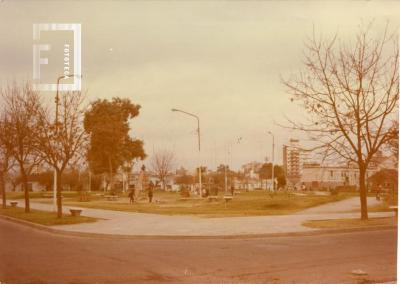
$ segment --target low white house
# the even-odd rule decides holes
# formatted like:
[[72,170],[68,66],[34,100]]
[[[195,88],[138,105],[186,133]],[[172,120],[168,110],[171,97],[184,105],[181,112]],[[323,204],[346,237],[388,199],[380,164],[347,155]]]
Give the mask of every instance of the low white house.
[[[317,163],[309,163],[303,165],[301,179],[300,183],[305,185],[307,189],[320,188],[333,188],[337,186],[358,186],[359,180],[359,171],[357,167],[349,165],[350,166],[327,166],[321,165]],[[371,176],[379,170],[375,167],[367,170],[366,178]]]

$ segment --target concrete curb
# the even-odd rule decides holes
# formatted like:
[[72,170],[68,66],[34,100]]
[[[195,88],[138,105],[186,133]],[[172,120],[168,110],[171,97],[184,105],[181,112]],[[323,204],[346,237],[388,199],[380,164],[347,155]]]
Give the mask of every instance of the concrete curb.
[[59,235],[90,238],[107,239],[134,239],[138,240],[155,239],[252,239],[263,238],[305,236],[311,236],[329,234],[349,233],[356,232],[375,231],[397,229],[397,226],[384,226],[364,227],[340,229],[326,229],[322,230],[316,229],[312,231],[306,232],[271,233],[267,234],[257,234],[225,235],[193,235],[195,236],[187,235],[132,235],[110,234],[79,232],[67,231],[59,229],[55,229],[51,227],[7,216],[0,215],[0,218],[6,220],[23,225],[31,227],[35,229],[40,230]]

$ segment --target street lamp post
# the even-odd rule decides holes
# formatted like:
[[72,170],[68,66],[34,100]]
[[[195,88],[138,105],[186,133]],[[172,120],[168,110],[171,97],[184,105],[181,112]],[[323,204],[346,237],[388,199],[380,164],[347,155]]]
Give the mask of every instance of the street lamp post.
[[197,119],[197,123],[198,125],[197,129],[198,139],[198,148],[199,154],[200,164],[198,172],[199,183],[200,191],[200,197],[202,197],[202,177],[201,160],[201,156],[200,158],[201,153],[200,134],[200,120],[198,116],[194,114],[181,110],[173,108],[171,111],[176,112],[180,112],[193,117]]
[[270,131],[267,132],[272,136],[272,188],[273,192],[275,189],[274,172],[274,149],[275,145],[274,140],[274,136],[272,132]]
[[[58,138],[58,122],[59,102],[59,88],[60,80],[64,79],[68,79],[70,77],[74,77],[79,75],[72,74],[70,75],[63,75],[58,77],[57,80],[56,94],[55,101],[56,106],[55,123],[55,135],[57,140]],[[57,171],[55,166],[54,170],[53,189],[53,211],[56,211],[57,209],[57,199],[56,195],[57,183]]]
[[224,167],[224,194],[227,195],[227,169],[228,165],[225,164]]

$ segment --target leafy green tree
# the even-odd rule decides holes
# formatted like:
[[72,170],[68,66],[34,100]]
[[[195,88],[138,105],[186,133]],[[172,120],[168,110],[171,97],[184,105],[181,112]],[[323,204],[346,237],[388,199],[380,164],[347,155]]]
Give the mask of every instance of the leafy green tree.
[[[225,184],[225,169],[227,177],[229,177],[230,171],[229,166],[227,165],[220,164],[217,168],[215,172],[212,174],[212,178],[214,182],[214,184],[223,188]],[[229,179],[228,180],[229,182]]]
[[237,174],[232,170],[229,167],[229,165],[220,164],[217,168],[215,172],[213,172],[209,175],[208,180],[212,180],[212,184],[216,187],[223,189],[225,188],[225,173],[226,171],[227,187],[230,188],[233,183],[233,181]]
[[373,183],[374,186],[384,186],[388,185],[392,186],[397,185],[398,181],[398,174],[397,170],[391,169],[382,169],[374,174],[370,177],[369,177],[368,181]]
[[275,165],[274,168],[274,174],[277,180],[278,186],[278,188],[284,187],[286,184],[286,179],[283,167],[278,165]]
[[271,179],[272,177],[272,163],[264,163],[260,169],[258,173],[260,178],[261,179]]
[[[72,190],[76,190],[79,188],[78,187],[82,186],[82,182],[80,177],[80,173],[77,170],[73,169],[66,169],[62,174],[62,176],[60,186],[61,190],[64,186],[70,186],[68,187]],[[40,173],[31,174],[28,179],[31,181],[36,181],[40,184],[46,187],[46,190],[51,190],[54,184],[53,185],[54,172],[50,170],[46,170],[48,171],[38,172]]]
[[[278,183],[278,188],[282,187],[286,185],[286,180],[284,172],[283,167],[278,165],[274,165],[274,176],[276,179]],[[264,163],[260,169],[259,171],[259,175],[261,179],[271,179],[272,177],[272,163]]]
[[53,185],[54,172],[49,170],[47,171],[46,171],[35,174],[36,178],[36,179],[38,182],[40,184],[46,187],[46,190],[51,190],[51,189]]
[[100,99],[92,103],[89,110],[85,113],[84,124],[84,129],[90,136],[90,143],[87,156],[91,170],[96,174],[104,174],[108,172],[109,178],[110,189],[113,190],[113,176],[119,168],[126,163],[130,163],[135,159],[144,159],[146,156],[143,147],[143,141],[129,137],[130,128],[129,124],[130,120],[139,115],[140,105],[133,104],[129,99],[114,98],[110,101]]

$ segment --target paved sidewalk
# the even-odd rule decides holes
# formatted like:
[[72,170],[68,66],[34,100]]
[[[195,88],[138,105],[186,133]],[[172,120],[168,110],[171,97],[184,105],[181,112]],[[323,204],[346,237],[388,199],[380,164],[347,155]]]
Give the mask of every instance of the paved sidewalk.
[[[315,214],[320,213],[324,214],[329,213],[338,213],[355,212],[359,212],[360,208],[360,201],[359,197],[355,197],[353,198],[349,198],[341,201],[328,203],[323,205],[317,206],[310,208],[304,210],[296,214]],[[381,203],[381,201],[379,201],[374,197],[368,197],[368,206],[373,206],[377,205]]]
[[[240,235],[265,234],[279,233],[308,232],[318,230],[302,226],[302,223],[309,220],[316,220],[346,218],[359,218],[359,212],[346,212],[359,208],[355,205],[360,201],[357,197],[346,200],[319,206],[302,211],[292,215],[264,216],[240,217],[212,218],[206,218],[191,216],[171,216],[154,214],[125,212],[64,206],[64,212],[68,213],[70,208],[78,208],[83,210],[82,215],[92,217],[103,219],[93,223],[84,223],[69,225],[52,226],[52,228],[66,231],[102,234],[155,236],[217,236]],[[51,211],[53,205],[31,201],[31,208],[40,210]],[[379,217],[394,216],[393,212],[377,212],[368,214],[371,217]],[[373,204],[375,198],[369,198],[369,204]]]

